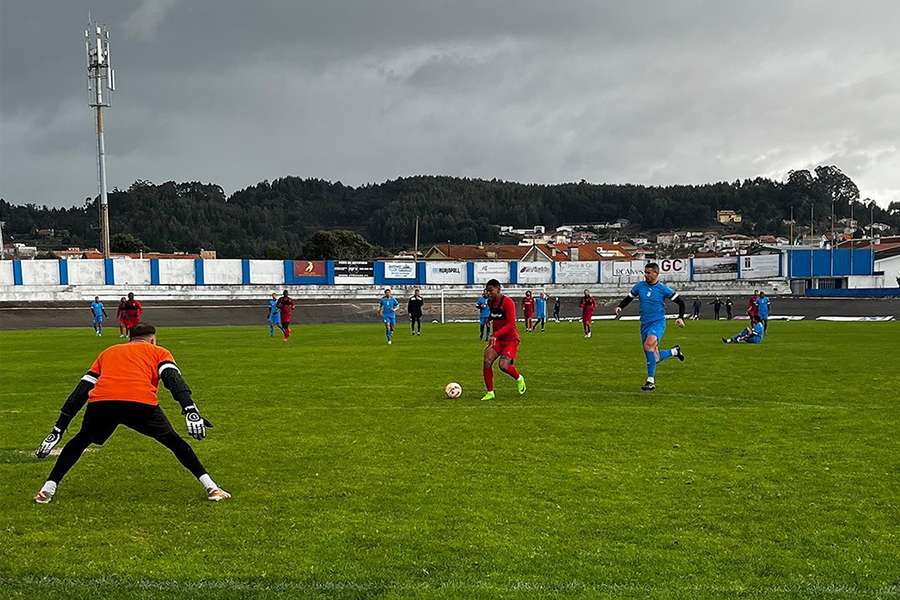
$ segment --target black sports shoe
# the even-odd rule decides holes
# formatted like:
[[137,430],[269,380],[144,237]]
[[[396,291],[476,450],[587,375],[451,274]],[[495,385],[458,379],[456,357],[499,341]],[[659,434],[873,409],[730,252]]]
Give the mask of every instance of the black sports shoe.
[[727,344],[729,340],[724,337],[721,338],[722,343]]
[[677,345],[673,347],[677,352],[676,357],[680,362],[684,362],[686,357],[684,355],[681,350],[680,345]]
[[646,383],[641,386],[641,390],[644,391],[653,391],[657,388],[654,382],[647,381]]

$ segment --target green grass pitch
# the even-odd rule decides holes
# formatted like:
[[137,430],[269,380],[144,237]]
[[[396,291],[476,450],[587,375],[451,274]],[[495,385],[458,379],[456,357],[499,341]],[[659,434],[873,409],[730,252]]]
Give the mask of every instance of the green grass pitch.
[[[763,346],[722,346],[720,336],[738,332],[740,323],[699,321],[680,331],[670,324],[665,345],[681,343],[688,361],[660,364],[655,393],[640,392],[644,369],[636,322],[599,322],[590,341],[582,338],[577,323],[549,324],[547,333],[524,334],[519,364],[528,381],[528,394],[518,398],[511,378],[496,373],[497,402],[482,403],[481,352],[476,325],[425,325],[419,339],[400,326],[394,344],[387,347],[379,324],[299,326],[289,345],[268,337],[265,327],[170,328],[160,331],[160,342],[174,353],[204,415],[216,424],[206,441],[190,441],[212,476],[235,497],[218,505],[205,501],[201,488],[165,448],[123,428],[102,448],[86,453],[62,484],[52,504],[38,507],[30,502],[56,458],[38,461],[30,455],[53,424],[62,402],[101,348],[117,342],[113,332],[98,340],[89,329],[2,332],[0,345],[0,597],[117,598],[379,597],[900,598],[900,407],[898,403],[900,328],[896,323],[773,322]],[[168,392],[161,391],[161,404],[185,438],[184,422]],[[443,386],[452,380],[463,385],[463,397],[453,402],[443,397]],[[63,441],[78,430],[79,416]]]

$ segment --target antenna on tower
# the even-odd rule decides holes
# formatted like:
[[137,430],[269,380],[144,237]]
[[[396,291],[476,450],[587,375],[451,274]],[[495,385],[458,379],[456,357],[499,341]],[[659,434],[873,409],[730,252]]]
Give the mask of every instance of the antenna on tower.
[[110,243],[105,153],[104,126],[102,109],[110,107],[112,94],[115,90],[115,74],[111,64],[108,28],[93,21],[89,11],[89,25],[85,32],[85,43],[87,66],[88,105],[96,110],[96,123],[98,158],[98,184],[100,195],[100,213],[101,249],[105,258],[110,257]]

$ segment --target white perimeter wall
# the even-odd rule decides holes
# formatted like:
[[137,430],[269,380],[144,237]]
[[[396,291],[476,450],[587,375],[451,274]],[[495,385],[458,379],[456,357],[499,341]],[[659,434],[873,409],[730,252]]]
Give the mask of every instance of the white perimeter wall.
[[250,260],[250,282],[253,284],[284,284],[284,262],[276,260]]
[[104,260],[82,259],[73,259],[67,261],[68,269],[68,279],[69,285],[105,285],[105,279]]
[[242,282],[242,261],[239,259],[215,259],[217,260],[204,261],[204,284],[215,285],[240,285]]
[[13,261],[9,260],[0,260],[0,286],[4,286],[6,285],[13,286],[14,282],[12,266]]
[[22,281],[23,285],[59,285],[59,260],[28,260],[26,261],[21,261],[22,275]]
[[150,282],[150,259],[113,258],[114,280],[116,285],[148,285]]
[[159,259],[159,276],[161,285],[194,285],[196,282],[195,267],[195,261],[191,259]]

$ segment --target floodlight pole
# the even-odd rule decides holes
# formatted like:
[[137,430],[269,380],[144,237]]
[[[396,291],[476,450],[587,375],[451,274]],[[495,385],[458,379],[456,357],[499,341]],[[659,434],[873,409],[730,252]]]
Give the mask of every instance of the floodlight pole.
[[110,258],[110,240],[107,185],[105,159],[104,123],[102,110],[110,106],[111,94],[115,89],[115,75],[110,63],[109,31],[106,27],[90,21],[89,29],[85,30],[85,41],[88,75],[89,106],[96,109],[96,117],[98,180],[100,199],[100,214],[101,248],[104,258]]

